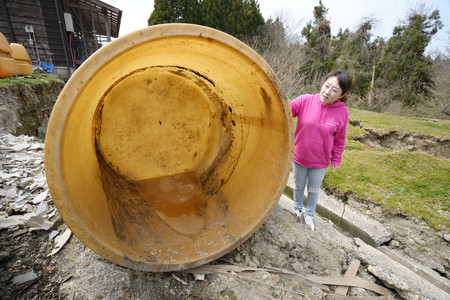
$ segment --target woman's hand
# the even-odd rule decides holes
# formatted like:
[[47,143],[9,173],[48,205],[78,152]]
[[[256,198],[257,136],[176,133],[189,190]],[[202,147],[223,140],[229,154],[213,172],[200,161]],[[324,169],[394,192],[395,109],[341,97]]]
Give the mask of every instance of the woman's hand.
[[338,171],[337,170],[341,167],[339,166],[332,166],[332,172]]

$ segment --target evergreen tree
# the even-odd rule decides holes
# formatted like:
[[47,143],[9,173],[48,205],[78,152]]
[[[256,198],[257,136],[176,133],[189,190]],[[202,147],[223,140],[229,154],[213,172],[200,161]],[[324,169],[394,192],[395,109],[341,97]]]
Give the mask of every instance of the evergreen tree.
[[250,36],[258,34],[262,26],[265,22],[260,11],[259,6],[255,0],[177,0],[156,0],[154,6],[154,10],[148,21],[149,25],[174,22],[179,23],[193,23],[207,26],[221,30],[241,39]]
[[202,24],[214,28],[221,30],[241,39],[251,36],[259,34],[262,26],[265,22],[260,11],[259,6],[255,0],[204,0],[201,2],[202,10]]
[[183,23],[187,23],[200,24],[201,22],[201,13],[200,4],[198,0],[185,0],[183,1],[177,1],[178,3],[178,9],[180,17],[180,22]]
[[231,1],[232,0],[201,0],[202,21],[202,25],[214,28],[225,31],[225,19],[229,19],[227,18],[228,13],[227,8]]
[[340,30],[336,37],[333,37],[332,45],[337,68],[348,70],[352,74],[353,80],[352,94],[356,94],[364,97],[371,86],[373,65],[376,65],[377,55],[376,57],[377,49],[376,44],[372,44],[371,39],[372,34],[370,32],[373,26],[373,19],[367,19],[361,24],[355,32],[351,32],[347,29],[344,31]]
[[415,12],[411,13],[406,23],[395,27],[393,31],[393,35],[386,44],[381,66],[385,71],[387,81],[392,82],[392,81],[401,83],[401,87],[394,91],[393,96],[402,100],[407,106],[412,106],[420,102],[423,97],[430,95],[430,90],[434,85],[432,77],[432,59],[424,55],[425,50],[434,35],[443,27],[438,10],[434,10],[428,17],[425,13]]
[[314,21],[310,22],[302,29],[301,34],[306,40],[303,48],[308,59],[310,68],[309,70],[302,70],[308,74],[311,80],[316,77],[318,71],[320,76],[329,71],[333,68],[333,55],[331,49],[331,30],[330,21],[326,17],[328,10],[320,0],[319,5],[314,7]]
[[165,23],[173,23],[178,21],[181,17],[177,8],[179,1],[169,0],[154,0],[154,9],[148,21],[148,26],[153,25]]
[[[259,4],[254,0],[247,1],[243,1],[243,10],[240,14],[240,24],[242,24],[242,34],[248,36],[261,34],[261,28],[266,23],[260,11]],[[235,2],[240,2],[239,0]]]

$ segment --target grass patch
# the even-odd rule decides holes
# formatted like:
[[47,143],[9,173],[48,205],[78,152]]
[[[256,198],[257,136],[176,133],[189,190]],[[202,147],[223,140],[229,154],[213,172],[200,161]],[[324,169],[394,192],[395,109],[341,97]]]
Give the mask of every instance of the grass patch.
[[61,79],[59,79],[52,77],[44,75],[27,75],[25,76],[16,76],[12,77],[0,78],[0,88],[2,87],[15,86],[25,86],[31,84],[45,84],[51,82],[57,81],[61,81]]
[[[324,180],[323,187],[338,188],[339,193],[354,192],[359,199],[367,199],[380,204],[387,210],[393,212],[399,211],[426,221],[431,226],[439,230],[450,230],[450,220],[448,216],[450,209],[450,160],[436,157],[422,153],[413,153],[406,150],[401,151],[378,147],[372,148],[354,140],[354,136],[362,134],[361,129],[348,125],[346,150],[344,152],[341,167],[336,173],[328,172]],[[410,131],[430,135],[437,135],[442,136],[447,134],[450,122],[442,121],[435,122],[436,127],[427,127],[427,122],[411,118],[406,118],[370,112],[360,112],[353,109],[350,114],[353,120],[358,120],[366,126],[378,129],[383,128],[390,130],[397,126],[396,130]],[[360,120],[359,116],[364,116]]]
[[360,121],[361,125],[364,127],[376,129],[379,131],[383,130],[388,131],[396,130],[434,136],[444,138],[450,138],[450,121],[446,120],[429,119],[406,117],[397,116],[389,114],[385,114],[362,110],[354,109],[349,109],[350,119]]
[[347,128],[347,140],[352,140],[357,136],[363,136],[367,131],[359,127],[352,126],[348,125]]

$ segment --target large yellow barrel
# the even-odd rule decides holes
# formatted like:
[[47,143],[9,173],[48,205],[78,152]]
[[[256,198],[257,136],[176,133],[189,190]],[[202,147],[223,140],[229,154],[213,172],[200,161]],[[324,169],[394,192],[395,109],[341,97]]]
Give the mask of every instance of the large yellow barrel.
[[11,54],[12,58],[16,61],[19,71],[19,74],[28,75],[32,74],[32,64],[29,56],[27,51],[23,45],[15,43],[11,43],[10,46],[12,51]]
[[10,45],[4,35],[0,32],[0,78],[14,76],[19,74],[19,70],[16,61],[11,57],[11,53],[12,51]]
[[186,269],[206,263],[231,251],[253,234],[271,213],[283,191],[291,165],[293,137],[293,124],[287,99],[275,74],[259,55],[240,41],[220,31],[202,26],[183,24],[167,24],[149,27],[122,37],[103,47],[82,64],[66,84],[53,109],[47,130],[45,145],[45,166],[50,192],[62,218],[80,240],[103,257],[123,266],[152,271],[168,271]]

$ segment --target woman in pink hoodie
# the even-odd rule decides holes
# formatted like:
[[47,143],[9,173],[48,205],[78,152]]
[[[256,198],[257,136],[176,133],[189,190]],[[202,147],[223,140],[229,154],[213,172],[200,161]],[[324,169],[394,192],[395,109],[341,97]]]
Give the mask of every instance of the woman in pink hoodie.
[[[295,139],[293,169],[295,182],[294,193],[294,207],[299,218],[304,219],[306,224],[314,231],[313,217],[315,213],[320,188],[330,162],[334,173],[339,168],[345,145],[347,123],[349,114],[345,104],[347,100],[347,95],[352,85],[352,78],[347,72],[336,70],[329,73],[325,78],[320,93],[313,95],[308,94],[300,96],[289,102],[293,117],[298,117],[297,126],[295,132]],[[306,183],[308,192],[306,209],[303,213],[303,196]]]

